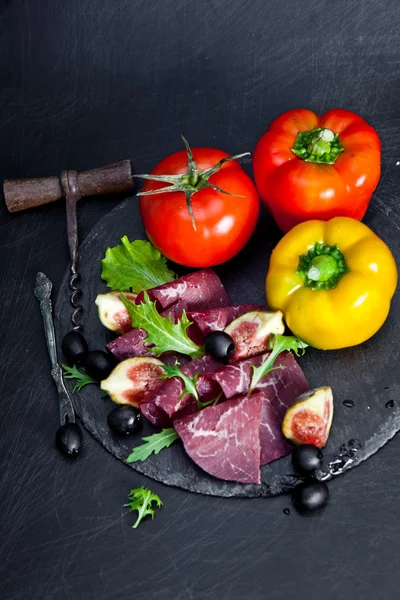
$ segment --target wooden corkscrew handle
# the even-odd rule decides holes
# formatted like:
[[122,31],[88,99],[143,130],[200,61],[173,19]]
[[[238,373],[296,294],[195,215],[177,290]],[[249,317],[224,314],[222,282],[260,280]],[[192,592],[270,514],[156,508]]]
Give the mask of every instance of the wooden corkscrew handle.
[[[56,201],[62,198],[64,194],[60,177],[48,177],[44,178],[9,179],[4,182],[4,197],[9,212],[17,212]],[[77,188],[79,198],[90,196],[119,194],[131,192],[134,188],[133,169],[130,159],[98,168],[77,173]]]

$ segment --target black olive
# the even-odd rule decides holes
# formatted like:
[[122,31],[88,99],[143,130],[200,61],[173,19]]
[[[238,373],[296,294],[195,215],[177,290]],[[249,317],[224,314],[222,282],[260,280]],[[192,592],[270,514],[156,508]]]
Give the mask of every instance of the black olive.
[[109,413],[107,420],[110,429],[115,433],[119,435],[129,435],[136,432],[141,426],[141,413],[135,407],[128,405],[120,405]]
[[234,341],[230,335],[222,331],[215,331],[206,335],[205,340],[205,348],[206,352],[216,358],[221,359],[225,359],[233,355],[235,349],[235,345]]
[[308,444],[299,446],[293,451],[292,456],[292,463],[294,468],[297,472],[304,473],[311,473],[315,471],[321,467],[323,462],[323,455],[321,450],[313,445]]
[[294,490],[292,496],[292,500],[295,507],[301,512],[313,511],[322,508],[327,504],[329,497],[329,489],[325,482],[314,481],[298,485]]
[[56,435],[56,444],[58,448],[62,453],[72,457],[78,455],[81,449],[82,445],[82,433],[80,428],[77,423],[66,423],[57,430]]
[[108,377],[112,370],[113,370],[113,366],[109,357],[105,351],[96,350],[88,353],[85,359],[84,364],[85,369],[88,374],[95,379],[100,381]]
[[67,361],[71,366],[79,363],[84,360],[88,353],[88,346],[86,341],[84,337],[79,332],[75,331],[71,331],[65,335],[62,341],[61,348],[62,346],[62,351]]

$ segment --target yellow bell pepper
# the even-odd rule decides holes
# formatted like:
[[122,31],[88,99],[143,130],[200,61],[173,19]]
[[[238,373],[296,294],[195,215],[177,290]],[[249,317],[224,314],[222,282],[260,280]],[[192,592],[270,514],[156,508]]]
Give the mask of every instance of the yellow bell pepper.
[[393,256],[387,245],[365,224],[347,217],[338,217],[328,221],[308,221],[295,226],[282,238],[273,251],[266,280],[267,303],[272,310],[281,310],[284,314],[287,325],[295,335],[310,345],[325,350],[342,348],[360,344],[375,334],[384,323],[389,313],[390,303],[397,286],[397,267]]

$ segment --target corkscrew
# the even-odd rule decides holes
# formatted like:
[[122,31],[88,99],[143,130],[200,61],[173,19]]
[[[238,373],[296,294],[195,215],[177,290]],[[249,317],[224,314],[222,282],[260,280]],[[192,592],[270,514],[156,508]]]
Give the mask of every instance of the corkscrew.
[[71,318],[74,331],[82,330],[80,315],[83,309],[80,299],[82,292],[80,285],[80,276],[78,271],[79,251],[79,245],[77,211],[77,203],[81,198],[89,196],[131,193],[134,189],[133,168],[130,159],[120,162],[83,172],[78,172],[74,170],[64,170],[59,177],[53,177],[25,179],[9,179],[4,182],[4,197],[9,212],[16,212],[53,202],[65,197],[66,205],[68,248],[70,256],[70,275],[69,284],[71,292],[70,300],[72,307],[72,313]]

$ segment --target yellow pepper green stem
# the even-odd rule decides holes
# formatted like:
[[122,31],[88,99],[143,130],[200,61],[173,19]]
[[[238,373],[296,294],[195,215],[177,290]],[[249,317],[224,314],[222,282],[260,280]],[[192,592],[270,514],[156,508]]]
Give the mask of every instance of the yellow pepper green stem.
[[337,269],[337,263],[335,259],[329,255],[324,255],[322,256],[317,256],[311,261],[310,266],[307,272],[307,278],[313,281],[322,281],[324,282],[328,280],[336,273]]
[[302,278],[305,286],[310,287],[314,290],[327,290],[336,287],[342,276],[349,271],[345,257],[340,250],[338,245],[331,246],[318,242],[307,252],[300,256],[297,272]]

